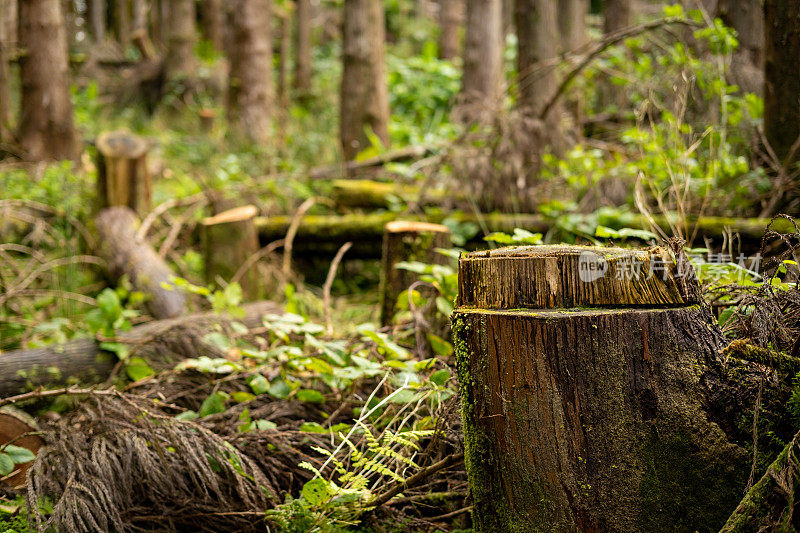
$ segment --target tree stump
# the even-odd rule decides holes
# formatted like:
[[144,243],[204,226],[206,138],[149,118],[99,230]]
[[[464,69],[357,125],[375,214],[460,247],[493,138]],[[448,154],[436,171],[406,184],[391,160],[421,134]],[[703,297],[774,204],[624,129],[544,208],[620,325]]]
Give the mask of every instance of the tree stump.
[[444,264],[448,258],[436,252],[436,248],[451,248],[450,231],[446,226],[424,222],[410,221],[393,221],[386,224],[384,233],[382,259],[381,302],[381,324],[386,325],[391,323],[394,316],[398,296],[417,279],[417,275],[411,271],[397,269],[396,264],[402,261],[416,261],[437,264]]
[[[2,407],[0,411],[0,450],[4,445],[11,444],[27,449],[36,454],[44,444],[44,440],[38,435],[28,433],[37,432],[33,419],[25,413],[12,407]],[[0,482],[0,486],[4,485],[13,489],[18,489],[24,486],[26,473],[33,462],[23,463],[15,466],[15,471],[7,478]]]
[[[258,233],[255,224],[257,209],[253,204],[228,210],[202,221],[203,238],[204,244],[206,282],[211,283],[220,278],[226,282],[238,281],[242,287],[245,298],[248,302],[259,298],[261,290],[261,280],[255,265],[246,266],[247,261],[259,251]],[[237,280],[233,280],[240,268],[246,268]]]
[[149,211],[151,206],[151,179],[148,171],[146,158],[149,144],[143,139],[126,131],[116,131],[101,134],[96,141],[97,155],[97,194],[98,212],[106,207],[121,206],[129,207],[142,217]]
[[182,291],[166,288],[161,284],[170,282],[174,274],[163,258],[159,256],[146,240],[137,236],[139,221],[134,212],[126,207],[118,206],[105,209],[96,216],[95,222],[100,239],[98,254],[108,262],[108,272],[114,282],[126,274],[136,290],[145,294],[148,298],[146,305],[151,314],[157,319],[172,318],[184,314],[186,310],[186,296]]
[[741,447],[730,443],[707,409],[712,409],[704,397],[704,373],[719,366],[718,350],[725,343],[709,311],[699,306],[694,276],[683,274],[665,249],[632,250],[570,246],[532,246],[466,254],[459,260],[459,305],[452,317],[463,416],[465,459],[470,482],[476,531],[603,531],[626,532],[667,531],[718,531],[740,499],[749,471],[748,456]]

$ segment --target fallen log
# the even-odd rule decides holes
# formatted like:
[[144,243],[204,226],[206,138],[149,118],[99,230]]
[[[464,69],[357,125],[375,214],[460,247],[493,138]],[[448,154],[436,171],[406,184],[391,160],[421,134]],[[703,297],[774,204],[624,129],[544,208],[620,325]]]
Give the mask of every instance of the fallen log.
[[464,254],[460,260],[459,305],[452,317],[464,433],[465,459],[473,501],[475,531],[664,531],[718,531],[740,499],[751,466],[746,449],[730,441],[715,420],[714,406],[707,401],[705,386],[714,378],[724,340],[709,311],[694,304],[696,280],[681,275],[665,249],[654,248],[642,251],[579,246],[533,246]]
[[338,207],[385,209],[390,208],[399,201],[410,203],[417,203],[423,206],[443,205],[456,200],[458,205],[464,206],[469,204],[463,195],[440,189],[427,189],[423,191],[418,186],[400,183],[375,181],[371,180],[351,180],[339,179],[332,182],[331,198]]
[[[114,353],[103,350],[96,339],[75,339],[64,344],[0,353],[0,397],[6,397],[39,387],[57,387],[76,383],[89,384],[101,383],[107,379],[118,361]],[[143,357],[157,366],[169,364],[181,359],[197,357],[201,355],[219,355],[203,341],[203,336],[217,328],[225,328],[235,319],[230,316],[213,313],[198,313],[181,317],[142,324],[120,334],[114,341],[131,346],[131,355]],[[244,306],[246,316],[237,320],[249,329],[260,326],[263,315],[280,312],[279,306],[271,302],[255,302]]]
[[186,298],[182,291],[165,288],[162,284],[170,282],[174,274],[166,263],[143,238],[136,237],[139,221],[136,215],[130,208],[119,206],[105,209],[96,217],[95,222],[99,237],[98,254],[107,261],[109,274],[115,283],[125,274],[136,290],[144,293],[147,298],[146,307],[154,317],[159,319],[176,317],[186,313]]

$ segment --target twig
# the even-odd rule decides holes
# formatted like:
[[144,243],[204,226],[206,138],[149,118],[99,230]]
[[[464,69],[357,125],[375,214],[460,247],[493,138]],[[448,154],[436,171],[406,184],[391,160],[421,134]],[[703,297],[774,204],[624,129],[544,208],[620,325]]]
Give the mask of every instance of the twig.
[[459,453],[450,456],[434,464],[419,471],[401,483],[397,484],[377,497],[369,503],[368,507],[378,508],[398,494],[409,488],[414,486],[429,476],[454,464],[464,459],[463,453]]
[[280,239],[270,243],[249,257],[239,268],[231,279],[231,283],[238,282],[245,273],[256,263],[261,259],[271,253],[276,249],[284,245],[285,239]]
[[39,388],[33,391],[1,399],[0,400],[0,407],[17,403],[33,399],[38,399],[56,396],[67,395],[83,395],[106,396],[111,396],[122,397],[121,393],[115,389],[102,389],[88,388],[82,389],[73,385],[65,388],[48,390]]
[[291,273],[291,258],[294,238],[299,228],[303,216],[316,202],[318,198],[312,197],[307,199],[300,205],[291,222],[284,240],[284,255],[283,259],[282,272],[285,278],[288,279]]
[[332,336],[333,332],[333,328],[331,316],[330,302],[331,296],[331,289],[340,263],[345,253],[352,247],[353,243],[352,242],[348,242],[340,247],[331,263],[323,288],[323,298],[324,312],[327,334]]
[[554,95],[547,102],[540,113],[539,118],[544,120],[553,108],[564,92],[569,85],[582,70],[587,66],[599,55],[608,48],[628,38],[666,25],[677,24],[693,27],[701,26],[700,24],[691,20],[679,17],[669,17],[625,28],[611,34],[598,42],[594,49],[587,54],[582,61],[575,66],[564,78],[558,87]]

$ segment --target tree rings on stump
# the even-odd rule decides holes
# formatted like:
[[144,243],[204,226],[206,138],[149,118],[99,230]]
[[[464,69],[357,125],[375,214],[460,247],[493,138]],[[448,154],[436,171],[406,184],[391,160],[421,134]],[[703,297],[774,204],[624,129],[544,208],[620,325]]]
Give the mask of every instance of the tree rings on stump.
[[[37,431],[33,419],[25,413],[10,407],[2,407],[0,411],[0,451],[4,445],[10,444],[27,449],[36,454],[44,444],[44,440],[39,435],[31,434]],[[3,480],[0,484],[16,489],[21,488],[25,483],[25,476],[32,462],[15,465],[14,474]]]

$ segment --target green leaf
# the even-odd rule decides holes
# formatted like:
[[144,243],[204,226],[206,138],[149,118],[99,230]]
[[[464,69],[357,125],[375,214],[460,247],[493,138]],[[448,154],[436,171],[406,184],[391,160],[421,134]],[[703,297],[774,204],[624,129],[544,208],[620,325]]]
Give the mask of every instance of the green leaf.
[[321,392],[311,389],[302,389],[297,392],[297,399],[304,402],[311,403],[324,403],[324,397]]
[[4,453],[0,453],[0,476],[5,476],[11,473],[14,469],[14,462],[9,455]]
[[122,307],[117,293],[112,289],[106,288],[98,295],[96,299],[98,307],[103,313],[109,322],[113,322],[122,315]]
[[231,393],[231,398],[238,403],[242,403],[253,400],[256,396],[251,393],[243,391],[236,391]]
[[262,419],[258,419],[253,422],[254,427],[259,430],[272,430],[277,429],[277,424],[271,421],[266,420]]
[[215,392],[208,396],[202,403],[200,413],[200,417],[205,417],[214,414],[225,412],[225,403],[226,395],[220,392]]
[[126,367],[126,373],[131,380],[135,382],[153,375],[154,371],[142,357],[132,357]]
[[315,478],[305,483],[301,491],[301,497],[312,506],[319,506],[327,502],[334,494],[328,482],[320,478]]
[[454,309],[453,304],[449,299],[439,295],[436,299],[437,310],[442,314],[449,317],[452,313]]
[[35,459],[35,454],[29,450],[25,448],[13,445],[7,445],[2,448],[4,454],[8,455],[15,464],[20,464],[29,462]]
[[268,392],[271,395],[279,399],[286,399],[289,395],[291,391],[290,387],[285,380],[281,379],[275,379],[270,386]]
[[447,382],[450,377],[450,371],[446,369],[442,369],[434,372],[430,375],[429,380],[437,385],[442,386]]
[[450,343],[438,336],[428,332],[427,337],[435,354],[441,357],[447,357],[451,355],[453,351],[453,347]]
[[258,395],[263,394],[269,392],[270,388],[270,384],[264,376],[260,374],[257,374],[250,379],[249,385],[254,394]]
[[197,412],[192,410],[188,410],[175,416],[176,419],[185,421],[192,420],[196,419],[199,416]]

